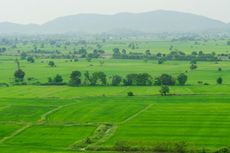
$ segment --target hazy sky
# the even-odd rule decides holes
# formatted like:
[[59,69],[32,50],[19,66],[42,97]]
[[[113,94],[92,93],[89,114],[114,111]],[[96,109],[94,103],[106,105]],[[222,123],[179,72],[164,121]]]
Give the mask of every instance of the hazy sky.
[[113,14],[119,12],[140,12],[156,10],[162,9],[167,10],[173,10],[185,12],[190,12],[195,14],[207,16],[216,19],[221,20],[225,22],[230,22],[230,0],[0,0],[0,22],[5,21],[20,23],[35,23],[40,24],[53,19],[57,17],[62,16],[71,15],[81,13],[92,13],[109,14]]

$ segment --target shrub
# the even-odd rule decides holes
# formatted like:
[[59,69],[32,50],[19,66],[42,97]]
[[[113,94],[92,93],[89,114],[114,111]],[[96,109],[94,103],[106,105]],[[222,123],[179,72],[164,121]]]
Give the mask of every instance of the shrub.
[[229,148],[225,147],[221,148],[214,152],[217,153],[230,153],[230,152]]
[[114,150],[119,151],[130,151],[131,149],[131,148],[127,143],[122,141],[117,141],[119,142],[116,142],[114,146]]
[[133,92],[128,92],[128,94],[127,92],[128,96],[134,96]]

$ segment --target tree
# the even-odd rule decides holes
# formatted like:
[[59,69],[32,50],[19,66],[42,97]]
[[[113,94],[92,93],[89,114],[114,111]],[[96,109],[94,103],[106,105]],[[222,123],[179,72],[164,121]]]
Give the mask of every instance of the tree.
[[107,81],[107,78],[105,73],[103,72],[96,72],[96,76],[97,80],[100,80],[101,85],[106,85]]
[[28,62],[30,63],[34,63],[35,61],[35,59],[31,56],[30,55],[27,59]]
[[230,41],[229,42],[228,40],[227,45],[230,46]]
[[69,84],[72,86],[80,86],[81,84],[81,72],[79,71],[73,71],[70,76],[70,80]]
[[223,70],[222,69],[220,66],[218,69],[219,72]]
[[48,64],[50,67],[56,67],[56,66],[54,62],[55,61],[49,61]]
[[136,85],[137,83],[136,82],[138,74],[130,74],[126,75],[126,77],[123,81],[125,86],[127,86]]
[[113,57],[115,58],[119,58],[121,54],[119,48],[114,48],[113,51]]
[[118,75],[114,75],[112,78],[112,85],[115,86],[116,86],[120,85],[122,78],[122,77]]
[[105,73],[103,72],[96,72],[92,73],[92,76],[87,70],[84,74],[85,78],[85,84],[90,84],[88,85],[94,86],[98,84],[99,83],[101,85],[106,85],[107,81],[107,78]]
[[127,95],[130,96],[134,96],[133,92],[128,92]]
[[197,61],[194,59],[193,58],[190,62],[190,64],[197,64]]
[[197,65],[196,64],[192,64],[190,67],[191,70],[193,70],[197,69]]
[[222,84],[223,82],[223,81],[222,77],[218,77],[220,78],[217,78],[216,82],[218,83],[216,84]]
[[161,86],[160,92],[162,96],[166,96],[170,91],[169,87],[165,85]]
[[179,83],[179,85],[183,85],[181,86],[185,85],[186,82],[188,77],[186,77],[188,76],[183,73],[182,73],[178,75],[177,79]]
[[16,70],[14,74],[15,78],[15,81],[18,82],[23,82],[25,74],[25,72],[23,70],[19,69],[17,70]]
[[28,55],[24,52],[22,52],[21,55],[20,55],[22,60],[25,60],[27,56]]
[[138,73],[136,80],[137,78],[136,83],[136,85],[141,86],[145,86],[153,84],[152,83],[152,78],[150,74],[146,73],[140,73],[139,75]]
[[50,77],[48,79],[49,84],[54,85],[59,85],[63,84],[63,79],[61,75],[57,74],[53,79]]
[[[156,78],[155,83],[156,85],[175,85],[175,80],[171,75],[167,74],[162,74],[161,76]],[[157,82],[158,84],[156,84]]]
[[158,60],[158,64],[163,64],[164,63],[164,59],[163,58],[159,58]]

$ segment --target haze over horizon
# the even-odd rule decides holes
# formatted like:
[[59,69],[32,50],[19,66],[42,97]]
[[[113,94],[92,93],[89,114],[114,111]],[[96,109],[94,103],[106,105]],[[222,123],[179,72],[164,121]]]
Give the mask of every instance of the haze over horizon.
[[[12,0],[0,0],[0,6],[2,6],[0,10],[0,22],[12,22],[22,24],[31,24],[29,23],[38,24],[42,24],[46,22],[54,19],[58,17],[80,14],[85,13],[108,14],[114,14],[122,12],[138,13],[159,10],[166,10],[182,12],[205,16],[214,19],[222,21],[226,23],[230,23],[230,9],[227,7],[230,6],[230,0],[195,0],[191,1],[183,0],[166,0],[162,1],[158,0],[118,0],[114,1],[102,0],[64,0],[59,0],[58,2],[55,0],[22,0],[18,1]],[[220,10],[215,8],[222,8]]]

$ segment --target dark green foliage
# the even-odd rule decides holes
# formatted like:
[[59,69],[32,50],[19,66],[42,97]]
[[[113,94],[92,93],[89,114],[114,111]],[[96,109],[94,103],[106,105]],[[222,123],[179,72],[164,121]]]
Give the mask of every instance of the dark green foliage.
[[119,58],[121,54],[119,48],[114,48],[113,51],[113,57],[115,58]]
[[190,67],[191,70],[193,70],[197,69],[197,65],[196,64],[192,64]]
[[193,58],[190,62],[190,64],[197,64],[197,61],[194,59]]
[[227,45],[230,46],[230,41],[227,41]]
[[122,77],[118,75],[114,75],[112,78],[112,84],[113,86],[117,86],[120,85],[121,81],[122,81]]
[[186,142],[179,142],[175,144],[175,152],[178,153],[187,153],[187,146]]
[[70,76],[70,80],[69,84],[72,86],[80,86],[81,84],[81,72],[79,71],[73,71]]
[[160,92],[162,96],[166,96],[170,91],[169,87],[165,85],[161,86]]
[[89,85],[93,86],[98,85],[106,85],[107,83],[107,78],[105,73],[103,72],[95,72],[91,74],[87,71],[87,72],[84,73],[85,79],[85,85]]
[[127,95],[130,96],[134,96],[133,92],[128,92]]
[[48,84],[51,85],[64,85],[62,76],[58,74],[53,78],[49,77],[48,80]]
[[50,67],[56,67],[56,66],[54,62],[55,61],[49,61],[48,64]]
[[28,62],[30,63],[34,63],[35,61],[35,59],[31,56],[30,55],[27,59]]
[[161,59],[158,59],[158,64],[163,64],[165,60],[163,58],[159,58]]
[[143,86],[152,85],[152,78],[150,74],[146,73],[140,73],[138,74],[130,74],[126,75],[126,77],[123,81],[125,86],[133,86],[131,85]]
[[183,73],[182,73],[178,75],[177,80],[180,86],[181,84],[182,86],[185,85],[186,82],[188,77],[186,77],[188,76]]
[[225,147],[221,148],[214,152],[215,153],[230,153],[230,152],[229,148]]
[[223,81],[222,77],[218,77],[220,78],[217,78],[216,82],[218,83],[216,84],[222,84],[223,82]]
[[20,55],[22,60],[25,60],[27,56],[28,55],[24,52],[22,52],[21,55]]
[[21,69],[19,69],[15,71],[14,76],[15,78],[15,82],[23,82],[24,80],[25,72]]
[[172,78],[174,77],[168,74],[163,74],[159,77],[155,78],[155,85],[175,85],[176,82],[174,78]]
[[222,71],[222,68],[219,67],[218,70],[219,72]]

